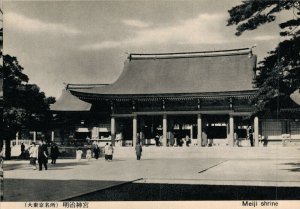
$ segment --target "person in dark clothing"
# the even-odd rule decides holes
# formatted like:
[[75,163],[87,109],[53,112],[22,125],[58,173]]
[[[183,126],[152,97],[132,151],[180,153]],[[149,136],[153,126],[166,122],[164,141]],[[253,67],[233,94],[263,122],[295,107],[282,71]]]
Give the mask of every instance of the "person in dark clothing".
[[141,159],[142,151],[142,147],[140,143],[137,143],[135,147],[136,154],[137,158],[137,160],[140,160]]
[[23,159],[25,158],[25,146],[22,142],[21,147],[21,151],[20,158]]
[[249,138],[251,147],[255,146],[254,145],[254,140],[252,131],[250,128],[249,133],[249,137],[248,135]]
[[51,147],[51,161],[52,159],[51,164],[56,164],[56,159],[57,159],[59,155],[59,151],[58,147],[56,143],[53,143]]
[[47,146],[45,142],[45,141],[41,140],[43,141],[40,141],[40,144],[38,148],[38,158],[39,168],[40,172],[42,169],[42,165],[44,165],[45,170],[47,170],[48,154],[48,151]]
[[210,124],[207,128],[207,135],[208,143],[208,147],[212,147],[213,143],[213,131],[211,126]]
[[181,138],[178,136],[176,136],[176,144],[179,148],[180,147],[182,146],[181,142]]
[[95,159],[98,159],[100,155],[100,149],[98,145],[97,144],[94,148],[94,151],[93,149]]
[[155,137],[155,142],[156,146],[160,146],[160,144],[159,140],[160,136],[157,134]]

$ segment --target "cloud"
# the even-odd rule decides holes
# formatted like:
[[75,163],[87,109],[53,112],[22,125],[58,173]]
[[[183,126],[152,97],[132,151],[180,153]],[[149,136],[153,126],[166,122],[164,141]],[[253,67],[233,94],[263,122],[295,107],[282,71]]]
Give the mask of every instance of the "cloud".
[[279,36],[273,35],[259,35],[261,36],[256,36],[252,38],[253,40],[260,41],[268,41],[272,40],[279,39]]
[[139,28],[145,28],[149,26],[149,24],[141,21],[140,20],[128,19],[126,20],[122,20],[122,22],[126,25]]
[[226,36],[226,31],[231,29],[225,26],[226,16],[222,14],[201,14],[197,16],[197,17],[178,22],[172,25],[163,27],[156,27],[146,28],[139,30],[135,31],[131,38],[116,41],[108,40],[97,43],[84,45],[80,49],[87,50],[100,50],[110,48],[115,48],[125,46],[141,46],[157,44],[205,44],[209,43],[212,44],[219,44],[234,41]]
[[44,22],[40,20],[27,17],[23,15],[14,13],[13,12],[9,12],[9,13],[4,14],[5,27],[12,28],[19,30],[21,30],[28,33],[46,33],[59,34],[74,35],[78,35],[82,32],[81,31],[63,24],[55,23],[50,23]]

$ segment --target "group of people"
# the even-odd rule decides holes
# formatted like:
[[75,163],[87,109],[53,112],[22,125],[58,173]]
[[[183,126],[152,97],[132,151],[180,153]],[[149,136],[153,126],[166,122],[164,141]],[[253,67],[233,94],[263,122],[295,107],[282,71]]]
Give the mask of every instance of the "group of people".
[[[28,149],[28,150],[30,157],[30,163],[33,169],[34,170],[39,169],[40,171],[44,169],[47,170],[48,168],[47,163],[48,165],[48,158],[51,158],[51,164],[56,164],[56,161],[59,155],[60,154],[59,149],[56,143],[51,143],[50,155],[48,151],[48,146],[44,140],[41,140],[38,145],[34,142],[33,141],[31,145]],[[112,145],[113,144],[106,143],[105,147],[104,148],[105,160],[108,161],[112,161],[113,157],[114,149]],[[137,158],[137,160],[141,160],[142,150],[142,145],[138,142],[135,147],[136,154]],[[95,145],[94,149],[93,147],[93,153],[96,160],[100,157],[100,149],[98,145]],[[76,160],[79,161],[81,160],[83,152],[80,148],[76,150]],[[92,152],[91,148],[88,148],[86,152],[86,159],[89,160],[92,158]],[[38,162],[38,166],[37,168],[37,164]]]
[[33,169],[36,170],[37,168],[36,160],[38,162],[40,172],[43,168],[46,170],[48,169],[47,162],[48,164],[48,158],[51,157],[51,164],[56,164],[56,159],[57,159],[59,155],[59,151],[58,146],[54,143],[51,144],[50,156],[49,154],[46,142],[43,140],[41,140],[39,144],[39,146],[37,146],[35,142],[32,142],[32,143],[28,150],[29,151],[30,159],[30,164],[31,164]]
[[[93,153],[96,160],[100,157],[100,149],[98,145],[97,146],[97,143],[93,149]],[[81,148],[78,148],[76,151],[76,160],[79,161],[82,159],[83,152]],[[91,148],[88,148],[86,151],[86,159],[89,161],[92,157],[92,152]]]
[[[188,135],[185,136],[185,138],[177,137],[175,139],[174,134],[175,133],[170,132],[168,138],[167,137],[167,142],[168,146],[176,146],[180,147],[185,146],[189,147],[192,141]],[[158,146],[162,146],[162,136],[158,134],[157,134],[154,139],[155,139],[155,145]]]
[[[112,161],[113,157],[114,149],[112,145],[113,144],[106,143],[106,144],[104,147],[104,157],[106,162]],[[142,146],[140,142],[138,142],[135,147],[136,154],[137,158],[137,160],[139,160],[141,159],[142,151]],[[98,145],[96,145],[93,150],[95,159],[98,159],[100,155],[100,149]],[[81,149],[77,149],[76,153],[76,157],[77,161],[81,160],[83,152]],[[92,151],[89,147],[86,152],[86,159],[89,161],[92,157]]]

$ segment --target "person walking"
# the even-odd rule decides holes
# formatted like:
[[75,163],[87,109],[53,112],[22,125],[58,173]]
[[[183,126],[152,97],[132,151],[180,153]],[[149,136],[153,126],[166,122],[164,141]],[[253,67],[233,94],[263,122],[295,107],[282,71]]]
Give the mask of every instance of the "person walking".
[[254,137],[253,139],[253,133],[251,128],[249,128],[248,133],[248,137],[250,141],[250,146],[253,147],[254,145],[254,139],[253,141]]
[[32,142],[32,144],[30,148],[29,149],[30,160],[30,164],[32,165],[33,170],[36,170],[37,169],[36,162],[38,155],[38,146],[37,148],[35,142]]
[[107,151],[108,149],[107,155],[108,161],[112,161],[113,157],[113,154],[114,150],[111,143],[110,146],[109,144]]
[[59,151],[58,147],[56,143],[53,143],[51,146],[51,161],[52,159],[51,164],[56,164],[56,159],[57,159],[59,155]]
[[21,144],[21,150],[20,159],[25,159],[25,146],[22,142]]
[[104,148],[105,160],[106,161],[108,161],[108,155],[109,149],[108,151],[109,147],[109,145],[107,142]]
[[43,164],[46,171],[47,169],[48,155],[48,151],[46,143],[43,139],[42,141],[41,139],[40,144],[38,148],[38,155],[39,171],[43,170],[42,169]]
[[98,145],[96,144],[93,150],[95,159],[98,159],[100,155],[100,149]]
[[142,151],[142,147],[140,143],[137,143],[135,147],[136,154],[137,158],[137,160],[140,160],[141,159]]

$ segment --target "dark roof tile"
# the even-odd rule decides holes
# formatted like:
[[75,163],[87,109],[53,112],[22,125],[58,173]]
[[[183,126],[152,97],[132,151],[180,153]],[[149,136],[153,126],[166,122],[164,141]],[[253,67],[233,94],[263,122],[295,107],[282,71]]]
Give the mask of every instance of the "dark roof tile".
[[235,91],[245,91],[254,90],[253,85],[254,68],[256,67],[256,55],[251,55],[247,53],[198,56],[169,57],[159,58],[141,58],[133,59],[125,62],[124,69],[121,75],[115,83],[102,87],[98,87],[87,89],[80,89],[74,91],[91,94],[116,95],[155,94],[190,93],[228,92]]

